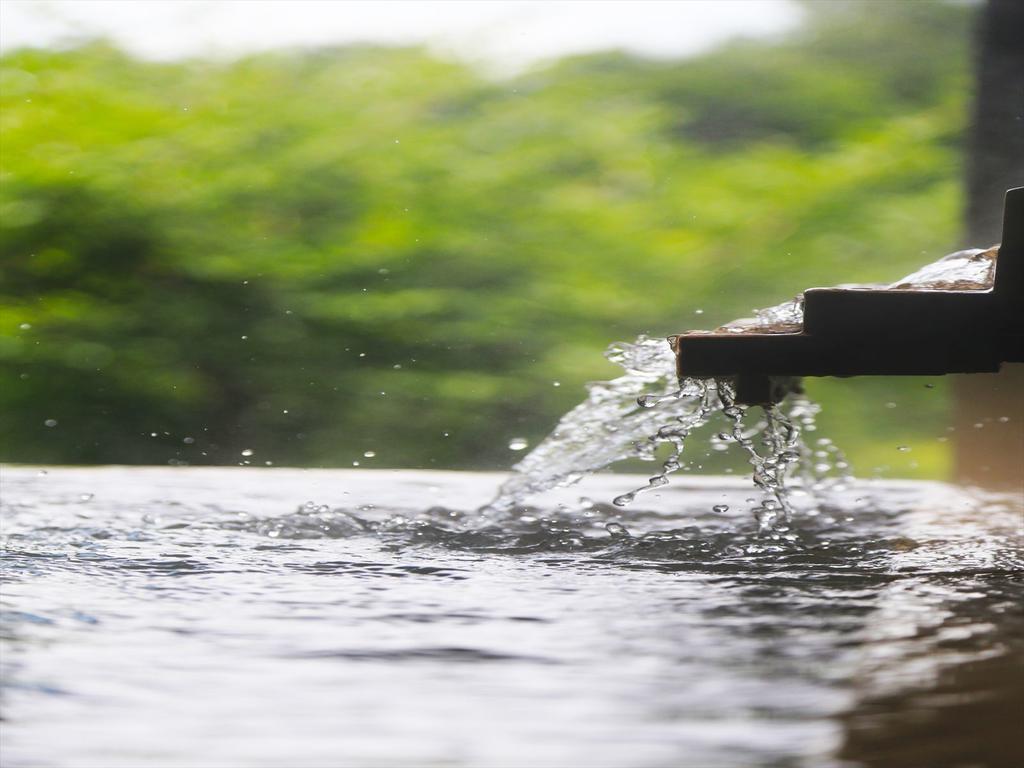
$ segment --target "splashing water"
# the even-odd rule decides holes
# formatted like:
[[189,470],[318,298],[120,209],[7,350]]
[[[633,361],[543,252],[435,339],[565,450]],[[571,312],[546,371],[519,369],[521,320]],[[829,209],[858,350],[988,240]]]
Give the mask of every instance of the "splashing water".
[[[812,487],[823,487],[833,466],[822,457],[816,464],[801,461],[813,453],[801,440],[802,429],[813,430],[817,407],[802,396],[792,396],[785,406],[765,406],[763,418],[749,426],[749,408],[736,403],[731,383],[721,380],[676,380],[674,356],[664,341],[641,336],[634,344],[613,344],[606,356],[624,367],[625,374],[613,380],[588,384],[588,398],[564,416],[550,436],[515,466],[515,473],[501,487],[497,497],[484,511],[505,513],[531,495],[575,483],[585,475],[627,458],[653,460],[660,446],[669,446],[668,456],[646,485],[615,497],[612,503],[625,507],[643,493],[666,486],[669,476],[683,467],[682,455],[688,437],[719,412],[729,419],[732,431],[712,436],[712,445],[723,446],[732,441],[744,450],[753,469],[753,482],[764,498],[754,511],[762,529],[770,529],[777,520],[788,520],[793,511],[786,479],[790,467],[799,462],[818,468],[816,476],[809,468],[800,478],[811,481]],[[767,450],[758,451],[757,438]]]
[[[503,484],[495,500],[482,509],[486,512],[507,512],[533,494],[573,484],[586,475],[625,459],[654,460],[659,447],[670,446],[660,470],[643,486],[615,497],[613,504],[626,507],[640,494],[668,485],[670,475],[684,467],[682,456],[687,438],[719,412],[731,423],[731,430],[711,437],[713,449],[724,450],[733,442],[744,451],[753,470],[751,479],[763,498],[752,510],[763,532],[791,519],[794,509],[791,497],[796,486],[806,486],[815,492],[849,481],[848,465],[839,449],[824,438],[814,451],[802,441],[804,432],[813,432],[819,407],[800,393],[791,394],[783,404],[759,407],[764,417],[749,425],[750,408],[736,403],[733,385],[729,380],[677,378],[674,355],[666,341],[641,335],[634,343],[614,343],[605,354],[626,371],[617,379],[587,384],[588,398],[561,418],[553,433],[514,467],[514,475]],[[754,318],[736,321],[718,330],[732,332],[791,332],[799,329],[803,314],[803,296],[757,312]],[[786,483],[794,466],[801,470],[794,483]]]
[[[620,343],[610,346],[605,357],[625,368],[625,374],[613,380],[587,384],[588,398],[564,416],[551,435],[514,467],[515,474],[501,486],[497,498],[482,509],[486,512],[507,512],[532,494],[570,484],[617,461],[632,458],[653,460],[659,446],[670,445],[669,455],[658,472],[644,486],[615,497],[614,504],[625,507],[640,494],[667,485],[669,475],[683,467],[681,457],[686,439],[719,411],[731,422],[731,434],[721,433],[712,439],[712,449],[723,449],[732,441],[744,450],[753,469],[752,480],[764,499],[753,511],[762,530],[771,530],[778,521],[789,521],[794,510],[787,478],[795,464],[800,470],[797,482],[817,491],[850,481],[849,466],[841,452],[827,438],[820,439],[815,450],[803,443],[802,432],[814,432],[818,407],[800,394],[791,394],[782,405],[763,406],[763,418],[751,427],[746,425],[749,409],[737,403],[732,385],[728,380],[676,380],[675,357],[663,340],[641,336],[632,344]],[[956,252],[886,287],[891,290],[985,289],[992,284],[997,247]],[[719,327],[715,333],[799,333],[803,327],[803,295]],[[757,450],[757,437],[766,449],[763,453]]]
[[624,368],[625,374],[611,381],[594,382],[587,384],[587,398],[563,417],[550,435],[514,467],[516,473],[503,484],[497,497],[487,508],[493,511],[507,511],[527,497],[552,488],[570,485],[590,473],[627,458],[653,459],[659,441],[655,437],[668,422],[675,422],[662,440],[682,443],[687,430],[704,423],[711,412],[714,390],[704,382],[687,381],[680,385],[676,377],[674,357],[664,340],[640,336],[634,344],[616,343],[607,350],[606,357]]

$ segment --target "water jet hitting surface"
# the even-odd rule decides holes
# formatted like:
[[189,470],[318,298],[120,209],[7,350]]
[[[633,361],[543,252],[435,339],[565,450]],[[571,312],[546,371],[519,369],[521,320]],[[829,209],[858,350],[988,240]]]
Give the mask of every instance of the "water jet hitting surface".
[[[817,407],[803,396],[799,381],[804,376],[896,375],[996,371],[1002,363],[1024,361],[1024,207],[1024,187],[1007,191],[1002,245],[953,253],[890,285],[811,289],[794,299],[708,332],[696,331],[668,338],[671,354],[661,341],[642,336],[633,344],[615,344],[606,355],[626,370],[624,375],[611,381],[588,384],[588,398],[562,418],[553,433],[521,462],[487,510],[508,510],[533,493],[573,483],[585,475],[627,458],[653,460],[659,445],[670,445],[668,458],[646,485],[615,497],[614,504],[625,507],[641,493],[667,485],[669,475],[681,469],[684,444],[689,435],[720,412],[729,422],[729,432],[717,435],[719,442],[732,441],[746,453],[753,470],[752,481],[764,497],[754,511],[762,529],[769,529],[776,518],[788,519],[793,511],[786,479],[793,465],[801,465],[804,483],[814,489],[832,469],[847,480],[847,461],[830,442],[818,462],[802,437],[801,426],[813,430]],[[752,427],[744,422],[749,404],[763,407],[763,418]],[[759,453],[757,438],[767,450]]]

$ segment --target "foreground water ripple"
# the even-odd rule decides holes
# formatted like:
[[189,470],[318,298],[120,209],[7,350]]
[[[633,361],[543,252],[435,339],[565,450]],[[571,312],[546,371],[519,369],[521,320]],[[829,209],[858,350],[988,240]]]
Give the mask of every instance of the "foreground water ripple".
[[861,483],[806,504],[790,523],[763,532],[750,508],[746,481],[696,477],[648,493],[629,511],[593,499],[609,499],[635,479],[600,475],[498,515],[478,512],[501,478],[473,473],[158,469],[6,469],[2,471],[3,580],[0,610],[4,766],[105,766],[693,766],[1018,765],[1021,754],[1015,727],[999,714],[1020,706],[1024,634],[1020,500],[926,483]]

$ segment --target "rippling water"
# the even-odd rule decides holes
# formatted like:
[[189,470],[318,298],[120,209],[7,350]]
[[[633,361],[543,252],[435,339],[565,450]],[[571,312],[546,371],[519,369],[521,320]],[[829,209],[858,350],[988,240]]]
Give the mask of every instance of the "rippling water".
[[1020,501],[928,483],[860,483],[805,507],[789,526],[758,536],[745,480],[688,478],[649,494],[627,512],[604,503],[638,479],[605,474],[542,497],[508,515],[476,513],[502,478],[474,473],[194,469],[2,469],[3,580],[2,591],[3,766],[858,766],[1019,765],[1024,637]]

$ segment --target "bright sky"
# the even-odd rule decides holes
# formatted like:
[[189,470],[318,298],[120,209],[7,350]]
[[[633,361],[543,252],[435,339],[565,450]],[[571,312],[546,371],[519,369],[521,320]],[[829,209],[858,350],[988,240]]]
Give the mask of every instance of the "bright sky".
[[0,51],[23,46],[63,46],[85,38],[104,37],[145,58],[170,59],[194,55],[230,56],[277,47],[373,42],[387,44],[425,44],[440,52],[477,61],[501,70],[515,70],[531,63],[574,53],[616,48],[654,57],[677,57],[699,52],[737,35],[756,36],[780,33],[799,23],[801,12],[793,0],[610,0],[540,1],[506,0],[189,0],[0,0]]

